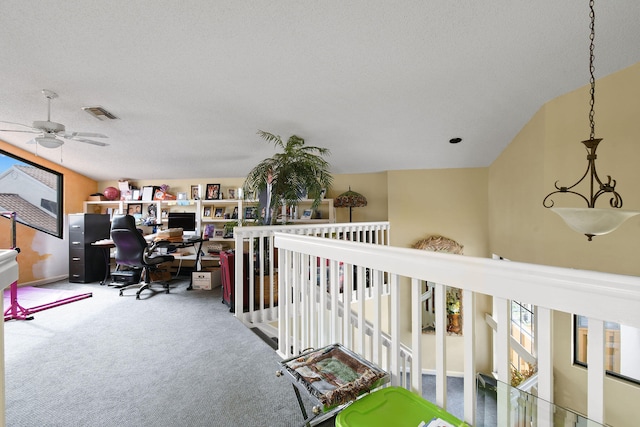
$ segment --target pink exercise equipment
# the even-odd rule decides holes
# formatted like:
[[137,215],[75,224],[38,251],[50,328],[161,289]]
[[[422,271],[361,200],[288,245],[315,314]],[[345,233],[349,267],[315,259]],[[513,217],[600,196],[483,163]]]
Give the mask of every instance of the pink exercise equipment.
[[[17,280],[11,283],[9,293],[9,306],[4,312],[4,321],[11,320],[33,320],[32,314],[73,302],[92,297],[92,293],[87,293],[75,295],[27,308],[22,306],[18,300],[18,283]],[[20,249],[16,245],[16,212],[0,212],[0,216],[8,218],[11,222],[11,233],[12,245],[11,249],[19,253]],[[32,287],[25,288],[30,293],[38,290]]]

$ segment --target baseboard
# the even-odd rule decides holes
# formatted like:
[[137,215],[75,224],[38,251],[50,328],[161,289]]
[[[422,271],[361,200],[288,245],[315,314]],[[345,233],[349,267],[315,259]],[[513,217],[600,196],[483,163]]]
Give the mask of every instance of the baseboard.
[[40,279],[29,282],[18,283],[18,287],[21,287],[32,286],[32,287],[54,283],[59,281],[68,279],[68,275],[61,275],[59,276],[49,277],[45,279]]

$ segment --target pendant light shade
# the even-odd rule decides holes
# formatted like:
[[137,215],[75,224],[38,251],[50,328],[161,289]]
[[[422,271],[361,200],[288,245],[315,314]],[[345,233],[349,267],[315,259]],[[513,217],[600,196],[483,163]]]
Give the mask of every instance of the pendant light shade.
[[551,210],[560,216],[570,228],[587,236],[589,240],[594,236],[607,234],[615,230],[627,219],[639,214],[640,212],[606,208],[551,208]]

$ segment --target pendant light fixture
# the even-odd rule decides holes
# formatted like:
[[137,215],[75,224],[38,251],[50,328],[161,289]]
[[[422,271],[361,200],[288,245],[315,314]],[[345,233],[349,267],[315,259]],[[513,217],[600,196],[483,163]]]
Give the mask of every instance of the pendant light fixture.
[[[623,204],[622,197],[616,190],[616,180],[608,176],[604,182],[599,178],[596,169],[595,160],[597,159],[596,150],[603,138],[595,138],[595,124],[594,117],[595,95],[594,56],[595,23],[594,0],[590,0],[589,4],[590,10],[590,54],[589,59],[590,81],[590,108],[589,112],[590,132],[590,139],[581,142],[586,146],[588,164],[584,175],[574,184],[570,186],[558,186],[558,180],[554,185],[556,189],[547,195],[543,201],[543,206],[549,208],[560,216],[570,228],[586,235],[590,242],[594,236],[610,233],[620,226],[625,220],[640,213],[639,211],[625,211],[620,209]],[[587,208],[565,208],[555,207],[551,196],[558,193],[568,193],[576,195],[584,200],[587,204]],[[587,197],[573,189],[588,177],[590,181],[590,192]],[[595,203],[600,196],[608,193],[610,198],[609,203],[611,208],[595,208]]]

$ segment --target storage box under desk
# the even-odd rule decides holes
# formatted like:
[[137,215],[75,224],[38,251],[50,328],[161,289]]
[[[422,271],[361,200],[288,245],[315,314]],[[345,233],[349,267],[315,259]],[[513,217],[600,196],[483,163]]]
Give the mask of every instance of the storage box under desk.
[[218,268],[214,268],[210,269],[206,269],[201,271],[197,271],[192,273],[192,289],[211,290],[221,286],[220,269]]
[[140,282],[142,269],[136,269],[134,270],[123,270],[115,271],[111,272],[111,279],[113,284],[119,285],[123,285],[136,284]]

